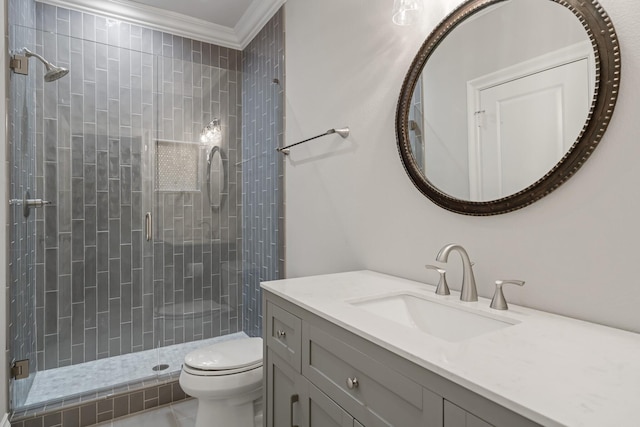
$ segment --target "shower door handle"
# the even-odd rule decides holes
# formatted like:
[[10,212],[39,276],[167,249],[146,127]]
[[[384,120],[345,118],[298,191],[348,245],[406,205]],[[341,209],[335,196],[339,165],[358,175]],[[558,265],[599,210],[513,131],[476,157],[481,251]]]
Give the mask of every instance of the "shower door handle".
[[152,237],[152,216],[151,212],[147,212],[145,216],[145,233],[146,241],[151,241]]

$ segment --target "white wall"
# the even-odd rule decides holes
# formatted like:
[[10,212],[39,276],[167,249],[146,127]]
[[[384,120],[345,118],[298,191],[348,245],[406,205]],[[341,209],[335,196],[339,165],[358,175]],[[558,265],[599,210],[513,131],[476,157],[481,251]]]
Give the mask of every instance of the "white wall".
[[[640,332],[640,245],[640,145],[637,140],[640,134],[640,29],[640,3],[636,0],[600,0],[616,27],[620,41],[623,63],[621,92],[611,124],[598,149],[576,176],[546,198],[518,212],[490,217],[469,217],[451,213],[434,205],[413,187],[401,164],[396,146],[394,124],[397,98],[406,70],[422,42],[437,23],[457,6],[459,0],[426,0],[422,23],[409,27],[397,27],[391,23],[392,0],[288,0],[286,7],[286,50],[287,143],[292,143],[334,127],[349,125],[353,134],[346,140],[333,135],[293,148],[286,167],[287,275],[292,277],[360,269],[371,269],[432,284],[437,279],[422,266],[433,262],[437,252],[445,243],[458,242],[466,246],[474,261],[479,294],[490,298],[496,278],[526,279],[526,287],[506,290],[507,298],[513,303]],[[449,284],[458,289],[460,264],[453,256]]]

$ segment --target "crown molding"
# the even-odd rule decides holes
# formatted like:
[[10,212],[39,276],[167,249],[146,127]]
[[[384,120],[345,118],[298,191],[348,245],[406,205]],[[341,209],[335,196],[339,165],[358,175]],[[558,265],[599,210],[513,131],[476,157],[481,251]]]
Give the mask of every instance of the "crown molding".
[[101,1],[91,0],[37,0],[44,3],[101,15],[189,38],[238,50],[242,50],[250,43],[252,39],[273,16],[286,0],[261,0],[253,2],[234,28],[230,28],[178,13],[130,1],[116,0]]
[[241,49],[245,48],[276,13],[287,0],[260,0],[253,2],[238,22],[234,29],[237,36],[240,42]]

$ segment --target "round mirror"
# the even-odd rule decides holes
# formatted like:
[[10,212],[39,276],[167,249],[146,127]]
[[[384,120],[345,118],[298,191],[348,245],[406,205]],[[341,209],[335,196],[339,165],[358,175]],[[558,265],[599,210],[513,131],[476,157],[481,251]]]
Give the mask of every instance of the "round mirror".
[[620,75],[620,55],[615,31],[609,18],[598,3],[579,0],[469,0],[462,4],[431,33],[416,56],[404,81],[399,100],[396,119],[398,146],[407,173],[418,189],[438,205],[458,213],[473,215],[493,215],[519,209],[545,196],[573,175],[595,148],[607,127],[616,101]]
[[211,208],[215,211],[219,210],[223,203],[225,194],[226,176],[224,165],[224,160],[222,156],[221,148],[218,146],[213,146],[210,150],[207,159],[207,174],[206,179],[207,191]]

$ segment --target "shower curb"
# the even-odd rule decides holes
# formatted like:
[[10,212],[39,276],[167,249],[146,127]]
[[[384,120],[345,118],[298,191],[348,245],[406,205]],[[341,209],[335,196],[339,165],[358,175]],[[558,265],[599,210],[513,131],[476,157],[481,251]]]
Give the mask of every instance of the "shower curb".
[[11,427],[84,427],[110,421],[150,409],[191,398],[181,389],[177,378],[161,384],[142,387],[132,390],[111,394],[88,401],[79,402],[66,406],[61,406],[33,414],[24,414],[16,413],[11,418]]

